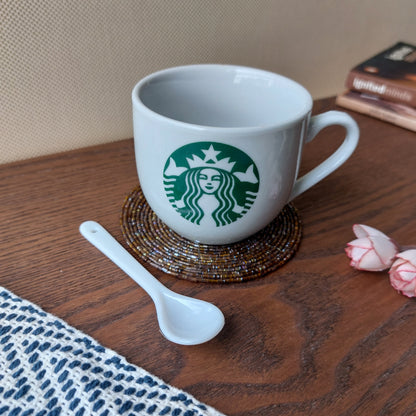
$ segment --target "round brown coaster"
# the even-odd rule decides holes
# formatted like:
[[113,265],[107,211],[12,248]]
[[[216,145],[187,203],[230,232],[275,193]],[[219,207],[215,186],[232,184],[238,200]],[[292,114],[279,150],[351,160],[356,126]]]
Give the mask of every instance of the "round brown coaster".
[[227,245],[209,245],[193,242],[180,236],[163,223],[149,207],[139,186],[127,196],[122,209],[121,224],[122,231],[128,245],[136,257],[165,272],[186,280],[201,282],[215,282],[222,283],[246,281],[263,276],[277,269],[287,262],[295,253],[300,243],[302,232],[302,224],[296,209],[292,204],[286,205],[274,221],[256,234],[242,241]]

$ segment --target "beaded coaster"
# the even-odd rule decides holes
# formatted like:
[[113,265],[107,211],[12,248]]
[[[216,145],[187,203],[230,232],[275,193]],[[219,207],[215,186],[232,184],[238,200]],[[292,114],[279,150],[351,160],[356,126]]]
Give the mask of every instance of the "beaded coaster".
[[158,269],[182,279],[199,282],[213,282],[224,283],[245,281],[261,277],[277,269],[286,263],[295,253],[299,245],[302,234],[302,225],[296,209],[292,204],[286,205],[274,221],[256,234],[242,241],[227,245],[210,245],[193,242],[180,236],[163,223],[149,207],[139,186],[127,196],[122,208],[121,221],[122,232],[130,249],[137,258],[145,261]]

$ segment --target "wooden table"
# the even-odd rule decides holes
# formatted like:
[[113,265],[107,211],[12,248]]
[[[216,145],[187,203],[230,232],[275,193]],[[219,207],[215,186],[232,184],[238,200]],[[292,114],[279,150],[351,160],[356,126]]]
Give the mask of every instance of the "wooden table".
[[[196,283],[178,279],[147,266],[154,275],[173,290],[213,302],[223,310],[227,322],[220,335],[208,343],[197,346],[178,346],[164,339],[157,329],[154,307],[149,298],[137,285],[84,239],[77,230],[81,222],[91,219],[98,221],[124,244],[119,218],[124,198],[137,184],[132,139],[0,166],[0,285],[56,315],[165,381],[184,390],[228,415],[416,415],[416,301],[397,294],[390,285],[387,273],[360,272],[350,267],[344,249],[347,242],[355,238],[351,228],[354,223],[363,223],[378,228],[404,245],[416,244],[416,135],[412,132],[351,112],[360,125],[361,139],[356,152],[340,169],[294,201],[303,221],[304,233],[298,252],[292,260],[275,272],[253,281],[225,285]],[[330,127],[306,147],[302,171],[307,170],[341,143],[342,128]],[[314,112],[318,113],[335,107],[333,98],[315,102]]]

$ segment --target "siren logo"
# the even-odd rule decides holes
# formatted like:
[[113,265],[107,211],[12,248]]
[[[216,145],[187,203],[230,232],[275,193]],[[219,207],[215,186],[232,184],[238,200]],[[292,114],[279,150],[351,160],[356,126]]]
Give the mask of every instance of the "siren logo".
[[245,215],[255,201],[259,187],[259,175],[257,167],[249,156],[235,147],[220,143],[212,142],[198,142],[183,146],[172,153],[164,166],[164,185],[167,197],[174,208],[179,212],[181,216],[198,225],[209,224],[216,226],[223,226],[233,222]]

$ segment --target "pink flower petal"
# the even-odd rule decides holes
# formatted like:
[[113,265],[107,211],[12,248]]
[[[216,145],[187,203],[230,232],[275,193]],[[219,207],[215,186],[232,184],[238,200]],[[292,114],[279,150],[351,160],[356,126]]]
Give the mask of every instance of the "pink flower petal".
[[398,254],[397,255],[398,258],[406,260],[416,266],[416,249],[409,249],[411,250],[407,250]]
[[372,271],[380,271],[384,270],[389,266],[385,267],[387,266],[382,262],[380,258],[374,250],[368,250],[361,258],[358,264],[357,268],[361,270]]
[[390,270],[392,271],[390,272],[392,272],[402,265],[402,264],[407,263],[407,261],[402,259],[397,259],[393,264]]
[[354,224],[353,227],[353,231],[355,235],[359,238],[367,237],[372,236],[376,236],[385,237],[385,238],[389,239],[389,237],[380,231],[372,227],[366,225],[360,224]]
[[415,280],[416,278],[416,271],[412,270],[399,270],[400,276],[403,281],[407,282],[411,282]]
[[350,254],[351,252],[351,257],[355,260],[359,261],[367,252],[372,250],[372,248],[365,248],[354,246],[351,248]]
[[365,249],[372,249],[373,247],[372,241],[369,238],[365,237],[366,238],[362,238],[356,239],[352,241],[347,244],[349,246],[357,247]]
[[392,287],[398,291],[402,291],[406,289],[406,285],[394,279],[390,282]]
[[398,277],[394,275],[390,275],[390,282],[393,288],[395,289],[404,295],[408,297],[415,297],[416,295],[416,281],[414,280],[411,282],[404,282]]
[[377,236],[371,236],[368,238],[372,241],[374,249],[381,261],[387,268],[391,266],[397,253],[398,253],[398,249],[394,243],[389,239],[383,237]]
[[408,297],[416,297],[416,265],[412,262],[407,259],[413,260],[416,250],[408,250],[404,252],[397,255],[397,260],[393,264],[389,272],[390,282],[393,287],[394,288],[404,295]]
[[413,289],[408,289],[404,290],[401,290],[400,292],[401,294],[410,298],[415,297],[415,290]]

